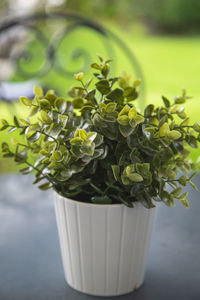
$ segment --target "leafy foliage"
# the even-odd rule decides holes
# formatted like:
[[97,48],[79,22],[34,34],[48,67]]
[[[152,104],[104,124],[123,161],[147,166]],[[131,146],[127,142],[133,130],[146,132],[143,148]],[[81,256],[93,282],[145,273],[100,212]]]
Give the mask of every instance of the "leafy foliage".
[[[184,109],[181,105],[189,99],[185,91],[171,103],[166,97],[162,97],[164,106],[154,107],[153,103],[144,108],[144,113],[140,113],[135,107],[134,102],[138,96],[138,87],[140,80],[133,81],[130,76],[124,73],[119,77],[112,78],[108,77],[110,68],[109,61],[105,61],[100,57],[100,63],[94,63],[90,66],[95,69],[94,77],[96,80],[94,88],[89,89],[92,79],[84,83],[84,73],[77,73],[74,77],[80,84],[71,88],[68,93],[70,99],[59,98],[52,89],[45,94],[40,87],[35,87],[35,96],[32,100],[25,97],[20,97],[20,102],[28,108],[28,117],[24,119],[13,118],[13,124],[9,124],[6,120],[2,120],[1,130],[8,130],[8,133],[16,130],[26,138],[24,144],[20,143],[15,139],[11,141],[15,149],[14,152],[7,143],[2,143],[3,157],[13,157],[16,163],[24,167],[19,171],[23,174],[35,173],[34,185],[39,183],[39,189],[45,190],[52,188],[64,197],[101,204],[121,203],[133,208],[135,201],[140,201],[146,208],[153,208],[155,201],[162,201],[168,206],[174,205],[177,198],[184,206],[188,207],[187,193],[182,193],[181,186],[185,186],[188,182],[196,189],[195,185],[191,180],[195,176],[177,175],[179,170],[186,173],[196,169],[197,165],[189,160],[189,153],[188,146],[197,148],[200,141],[200,124],[191,125]],[[36,155],[34,166],[29,161],[30,155]],[[168,186],[172,187],[170,192]]]

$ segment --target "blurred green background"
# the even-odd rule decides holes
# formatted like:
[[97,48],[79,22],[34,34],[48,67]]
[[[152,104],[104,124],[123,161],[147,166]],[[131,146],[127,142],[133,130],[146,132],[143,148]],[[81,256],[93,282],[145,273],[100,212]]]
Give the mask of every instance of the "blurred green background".
[[[161,94],[170,98],[181,93],[182,88],[186,88],[188,94],[193,97],[186,106],[192,121],[200,121],[200,86],[199,82],[200,72],[200,59],[199,55],[200,47],[200,1],[196,0],[103,0],[39,0],[25,1],[27,0],[7,1],[0,1],[0,10],[1,22],[5,21],[13,16],[40,12],[65,11],[73,11],[98,22],[119,36],[134,53],[143,71],[146,90],[146,103],[153,103],[157,104],[161,103]],[[104,51],[92,35],[89,30],[83,33],[79,30],[66,40],[61,46],[64,52],[80,45],[90,49],[94,58],[97,52],[104,55]],[[65,96],[68,89],[73,81],[61,78],[55,72],[49,72],[45,79],[40,81],[43,85],[57,89],[62,96]],[[4,102],[0,102],[0,118],[11,118],[12,113],[23,116],[24,111],[19,103],[8,104]],[[37,64],[42,58],[41,45],[34,43],[28,46],[34,52],[35,56],[30,65],[30,68],[37,69]],[[12,161],[0,159],[0,172],[8,172],[17,171]],[[1,70],[0,81],[15,81],[20,80],[16,74],[12,73],[9,78],[3,78],[6,72]],[[3,132],[0,137],[0,141],[10,140],[10,136]],[[76,62],[72,61],[69,66],[72,73],[76,68]],[[195,161],[200,154],[198,151],[192,151],[192,157]],[[119,69],[127,68],[127,62],[124,64],[122,59],[119,65]],[[0,63],[4,63],[4,59],[0,52]],[[0,44],[4,42],[0,40]],[[15,136],[14,132],[11,136]]]

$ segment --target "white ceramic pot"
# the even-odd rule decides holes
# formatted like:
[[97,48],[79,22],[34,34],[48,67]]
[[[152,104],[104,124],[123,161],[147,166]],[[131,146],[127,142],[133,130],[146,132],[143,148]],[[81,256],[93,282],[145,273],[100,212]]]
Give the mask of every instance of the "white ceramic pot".
[[65,277],[68,284],[75,289],[87,294],[99,296],[115,296],[128,293],[140,287],[143,282],[148,251],[150,243],[155,216],[156,209],[146,209],[140,203],[136,203],[134,208],[129,208],[122,204],[100,205],[80,202],[64,198],[55,193],[55,207],[62,257]]

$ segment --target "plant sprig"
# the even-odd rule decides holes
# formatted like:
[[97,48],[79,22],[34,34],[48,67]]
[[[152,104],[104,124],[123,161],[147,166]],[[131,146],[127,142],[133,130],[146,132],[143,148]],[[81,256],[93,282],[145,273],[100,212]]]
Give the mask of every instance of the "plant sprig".
[[[3,118],[2,122],[1,131],[5,130],[9,133],[18,130],[19,134],[24,136],[24,144],[14,139],[13,144],[16,150],[12,151],[7,143],[2,143],[3,157],[13,157],[16,163],[29,166],[20,170],[22,174],[35,173],[35,184],[40,183],[39,188],[43,190],[52,188],[65,197],[99,204],[122,203],[133,208],[135,201],[140,201],[145,207],[150,208],[155,207],[155,201],[162,201],[168,206],[175,205],[175,199],[179,200],[184,206],[188,207],[187,194],[182,192],[182,187],[190,184],[197,189],[192,180],[199,165],[191,161],[189,147],[198,148],[200,140],[200,126],[198,122],[192,125],[182,105],[190,99],[184,89],[181,96],[176,96],[172,102],[163,96],[163,105],[156,107],[152,104],[147,105],[143,112],[139,112],[134,104],[138,96],[139,79],[133,80],[131,76],[124,72],[119,77],[109,78],[110,60],[100,59],[100,63],[95,62],[91,66],[95,71],[92,78],[85,82],[83,72],[74,75],[75,80],[80,84],[71,88],[68,93],[69,99],[59,98],[52,89],[45,94],[40,87],[35,87],[35,98],[20,97],[21,104],[28,108],[27,118],[19,119],[15,115],[11,124]],[[32,155],[36,158],[34,164],[29,162]],[[192,172],[192,176],[186,175]]]

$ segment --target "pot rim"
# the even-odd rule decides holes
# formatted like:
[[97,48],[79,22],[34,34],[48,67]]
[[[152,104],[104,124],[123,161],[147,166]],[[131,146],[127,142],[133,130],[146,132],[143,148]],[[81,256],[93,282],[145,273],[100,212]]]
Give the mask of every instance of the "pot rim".
[[[80,201],[65,197],[59,194],[58,192],[54,191],[54,194],[68,202],[77,203],[81,205],[86,205],[96,207],[121,207],[123,206],[131,209],[131,207],[127,207],[126,205],[122,203],[106,204],[102,204],[98,203],[100,204],[95,203],[85,202]],[[141,206],[145,208],[139,201],[135,201],[137,202],[134,202],[134,204],[133,208],[136,208],[137,205]]]

